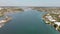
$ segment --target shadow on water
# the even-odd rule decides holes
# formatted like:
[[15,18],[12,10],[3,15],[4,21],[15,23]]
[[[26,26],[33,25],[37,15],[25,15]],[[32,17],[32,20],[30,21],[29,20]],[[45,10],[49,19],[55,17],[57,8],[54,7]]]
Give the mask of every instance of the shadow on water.
[[45,12],[41,12],[34,10],[29,10],[31,11],[27,11],[22,13],[10,14],[12,16],[13,20],[10,22],[6,24],[5,25],[4,27],[0,29],[0,34],[60,34],[59,32],[55,30],[52,26],[48,25],[46,25],[42,19],[42,17]]

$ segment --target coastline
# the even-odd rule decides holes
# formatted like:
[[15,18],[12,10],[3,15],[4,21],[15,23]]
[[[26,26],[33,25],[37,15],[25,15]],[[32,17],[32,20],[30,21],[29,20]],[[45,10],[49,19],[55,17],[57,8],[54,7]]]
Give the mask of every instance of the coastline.
[[12,16],[8,15],[9,14],[13,14],[21,12],[23,12],[25,11],[21,8],[16,7],[15,9],[15,7],[3,8],[1,6],[0,11],[0,18],[3,17],[4,17],[4,18],[0,20],[0,28],[3,26],[5,26],[3,25],[13,19]]
[[12,18],[8,16],[7,16],[2,20],[0,20],[0,28],[2,28],[5,24],[11,20],[12,20]]
[[[60,24],[58,23],[58,21],[55,21],[54,19],[51,19],[52,18],[51,15],[48,15],[48,17],[46,18],[47,14],[44,15],[44,16],[42,17],[42,19],[45,22],[45,24],[47,24],[53,26],[58,31],[60,32]],[[59,18],[57,18],[58,20]],[[49,16],[50,16],[50,19]],[[49,13],[48,13],[49,14]],[[54,16],[54,15],[53,16]],[[51,19],[51,20],[50,20]]]

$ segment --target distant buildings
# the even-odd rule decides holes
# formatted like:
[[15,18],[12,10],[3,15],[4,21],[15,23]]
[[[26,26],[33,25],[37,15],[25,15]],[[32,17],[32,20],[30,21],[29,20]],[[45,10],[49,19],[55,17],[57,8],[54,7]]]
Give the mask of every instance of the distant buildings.
[[49,8],[51,7],[35,7],[34,10],[36,10],[46,12],[56,14],[60,14],[60,8],[56,7],[57,8],[53,7]]
[[[57,14],[53,15],[50,15],[49,13],[45,15],[44,18],[44,19],[46,23],[51,25],[55,27],[56,30],[60,31],[60,20],[59,22],[60,18],[60,15],[58,14],[57,13],[58,16],[55,15]],[[56,17],[58,19],[53,18]],[[53,17],[52,18],[52,16],[53,16]]]

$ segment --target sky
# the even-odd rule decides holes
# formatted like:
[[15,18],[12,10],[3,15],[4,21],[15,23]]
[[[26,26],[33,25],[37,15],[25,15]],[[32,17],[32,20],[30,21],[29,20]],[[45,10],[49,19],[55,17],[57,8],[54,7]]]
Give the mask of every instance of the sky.
[[60,6],[60,0],[0,0],[0,6]]

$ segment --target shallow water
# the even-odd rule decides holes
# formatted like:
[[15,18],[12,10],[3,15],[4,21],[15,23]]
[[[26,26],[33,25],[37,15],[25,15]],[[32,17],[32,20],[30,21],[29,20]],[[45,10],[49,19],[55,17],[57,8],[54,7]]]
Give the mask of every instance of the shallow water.
[[0,30],[0,34],[60,34],[59,32],[55,30],[52,26],[45,24],[46,23],[42,20],[42,16],[46,13],[45,12],[41,12],[34,10],[28,10],[30,11],[21,12],[23,13],[10,14],[9,15],[13,17],[11,18],[13,18],[11,22],[8,22],[6,25],[5,23],[5,27],[4,25]]

